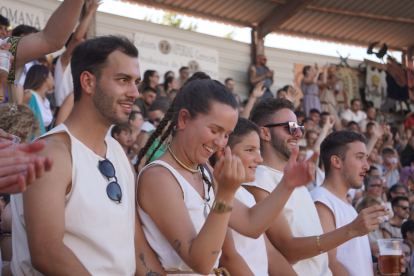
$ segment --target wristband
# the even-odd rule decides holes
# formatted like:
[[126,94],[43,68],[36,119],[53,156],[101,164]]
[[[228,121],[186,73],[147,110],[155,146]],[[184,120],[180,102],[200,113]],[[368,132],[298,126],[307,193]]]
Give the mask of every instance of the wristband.
[[232,211],[233,207],[234,206],[229,206],[223,201],[219,200],[215,200],[215,201],[212,207],[212,210],[219,213],[229,212]]

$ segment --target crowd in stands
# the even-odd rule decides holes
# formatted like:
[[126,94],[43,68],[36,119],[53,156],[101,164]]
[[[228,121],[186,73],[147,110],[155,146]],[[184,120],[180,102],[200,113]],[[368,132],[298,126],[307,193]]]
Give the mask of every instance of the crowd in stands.
[[[344,80],[337,76],[335,66],[326,64],[320,74],[318,65],[304,67],[301,85],[303,100],[298,105],[298,92],[290,83],[276,91],[271,91],[275,73],[266,66],[267,56],[258,54],[256,63],[248,68],[248,78],[251,84],[248,99],[234,93],[234,80],[227,77],[223,84],[200,72],[190,75],[188,66],[180,68],[178,77],[172,71],[162,72],[147,69],[141,76],[135,46],[125,38],[112,36],[84,40],[90,21],[100,4],[100,0],[93,0],[71,36],[84,0],[65,0],[42,31],[23,25],[15,27],[10,36],[7,32],[9,21],[0,15],[0,36],[2,48],[13,53],[8,84],[8,100],[0,106],[0,245],[3,275],[59,275],[69,271],[71,275],[165,275],[192,272],[196,275],[227,273],[234,275],[322,275],[380,275],[378,239],[391,238],[404,239],[403,275],[414,275],[414,166],[414,114],[410,113],[394,123],[383,122],[372,103],[357,98],[348,100]],[[44,56],[61,48],[66,41],[64,52],[51,62]],[[14,137],[19,137],[21,145],[9,146]]]

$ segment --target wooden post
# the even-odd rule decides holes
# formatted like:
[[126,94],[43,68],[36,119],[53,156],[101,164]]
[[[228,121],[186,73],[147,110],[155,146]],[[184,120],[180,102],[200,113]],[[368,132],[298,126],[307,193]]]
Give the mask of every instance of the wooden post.
[[259,27],[253,27],[251,33],[251,62],[252,64],[256,64],[256,59],[257,55],[264,54],[264,38],[260,38],[258,37],[258,33]]
[[[86,39],[91,38],[96,36],[96,12],[95,12],[92,17],[87,31],[86,34]],[[85,2],[82,9],[80,20],[83,18],[89,6],[89,2]]]

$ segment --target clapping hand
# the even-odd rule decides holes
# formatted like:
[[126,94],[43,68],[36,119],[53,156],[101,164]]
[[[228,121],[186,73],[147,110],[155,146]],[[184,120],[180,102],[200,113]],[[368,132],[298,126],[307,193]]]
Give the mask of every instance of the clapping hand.
[[261,81],[259,82],[255,85],[254,91],[253,89],[251,96],[251,97],[255,98],[259,98],[263,95],[267,88],[263,86],[265,82],[266,81]]
[[284,170],[284,175],[281,182],[288,188],[292,189],[300,186],[305,185],[315,180],[315,175],[316,169],[315,162],[319,156],[319,152],[314,152],[314,154],[307,160],[303,162],[298,162],[296,161],[299,150],[299,147],[295,147],[293,150],[291,155]]
[[0,143],[7,142],[11,143],[12,139],[13,141],[14,136],[8,133],[1,129],[0,130]]
[[88,11],[92,12],[96,12],[98,8],[103,2],[102,0],[89,0],[89,7]]
[[37,141],[27,144],[22,144],[10,147],[10,141],[6,142],[0,143],[0,193],[8,193],[12,194],[24,192],[27,184],[32,184],[36,179],[41,177],[45,171],[49,171],[52,167],[53,161],[51,157],[43,158],[38,156],[34,153],[43,149],[46,144],[42,141]]

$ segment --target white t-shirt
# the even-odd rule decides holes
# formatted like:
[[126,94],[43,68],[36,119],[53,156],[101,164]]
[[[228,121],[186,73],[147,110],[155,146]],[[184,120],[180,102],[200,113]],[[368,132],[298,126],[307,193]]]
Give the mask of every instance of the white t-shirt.
[[[316,208],[308,191],[304,186],[295,189],[284,207],[282,212],[285,216],[289,224],[294,237],[305,237],[322,235],[323,231]],[[314,257],[303,260],[291,265],[298,275],[327,276],[332,276],[332,273],[329,268],[329,262],[327,252]],[[242,185],[257,187],[262,189],[270,193],[274,190],[281,180],[284,173],[263,165],[259,165],[256,171],[256,181],[249,183],[245,183]]]
[[[372,258],[368,237],[367,235],[360,237],[356,237],[337,247],[337,259],[343,266],[350,276],[358,276],[362,275],[367,276],[374,276]],[[340,228],[352,222],[358,215],[355,209],[350,205],[341,200],[323,187],[319,187],[311,192],[310,193],[314,202],[319,202],[327,206],[333,213],[335,217],[335,221],[336,229]]]
[[145,121],[142,125],[137,135],[138,135],[142,132],[141,131],[149,132],[156,129],[156,127],[154,125],[147,121]]
[[364,121],[367,117],[366,113],[360,110],[357,111],[357,114],[356,114],[352,111],[349,109],[348,109],[341,114],[341,118],[347,120],[348,122],[355,121],[358,125],[363,119]]
[[[396,170],[392,171],[389,176],[387,180],[387,187],[390,188],[394,185],[398,183],[399,179],[399,172],[397,168]],[[375,165],[377,168],[380,174],[380,176],[385,176],[385,175],[388,171],[388,169],[384,166],[380,164],[379,165]]]
[[[258,239],[254,239],[244,236],[240,234],[236,231],[232,230],[234,242],[237,251],[242,257],[245,261],[255,276],[268,276],[268,259],[264,237],[262,234]],[[235,197],[244,204],[249,207],[253,207],[256,203],[256,202],[252,194],[250,194],[245,188],[241,187],[237,190]]]
[[54,74],[55,84],[55,95],[56,105],[60,107],[68,95],[74,91],[73,83],[73,79],[71,71],[71,66],[70,61],[68,64],[64,72],[63,71],[61,60],[61,56],[60,56],[57,61]]

